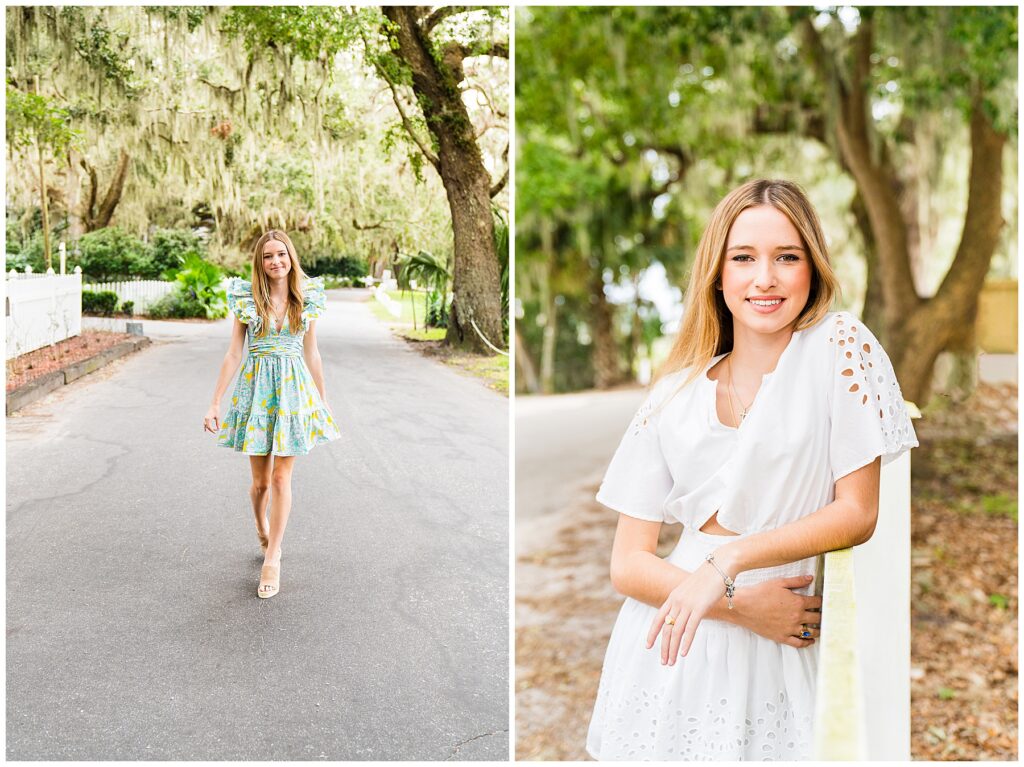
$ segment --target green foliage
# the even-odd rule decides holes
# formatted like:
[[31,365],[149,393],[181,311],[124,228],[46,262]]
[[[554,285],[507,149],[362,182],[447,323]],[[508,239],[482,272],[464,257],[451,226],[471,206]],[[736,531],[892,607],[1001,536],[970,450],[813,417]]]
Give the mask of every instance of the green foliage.
[[949,701],[955,699],[956,695],[955,691],[949,688],[944,687],[939,689],[938,695],[939,699],[945,701]]
[[224,275],[218,266],[202,259],[196,253],[189,253],[186,257],[183,267],[176,276],[180,295],[185,297],[182,305],[190,305],[194,301],[203,307],[206,319],[219,319],[227,316],[227,305],[226,292],[219,287]]
[[369,272],[369,267],[365,259],[355,256],[342,256],[338,257],[324,256],[318,256],[310,263],[304,265],[305,271],[311,276],[327,275],[342,278],[348,278],[352,280],[367,276]]
[[[84,279],[97,282],[106,282],[132,278],[138,276],[152,276],[151,263],[146,246],[142,241],[118,227],[109,227],[85,234],[78,242],[80,253],[77,264],[81,266]],[[69,255],[69,268],[73,268],[74,259]]]
[[997,516],[1001,516],[1009,518],[1016,522],[1018,521],[1018,503],[1016,498],[1004,493],[999,493],[992,495],[983,495],[981,499],[982,508],[986,514]]
[[184,21],[189,32],[193,32],[203,21],[207,14],[206,8],[199,6],[144,6],[143,10],[148,14],[160,17],[169,21]]
[[508,339],[508,332],[510,268],[509,249],[509,224],[501,212],[493,208],[492,212],[494,220],[493,225],[495,248],[500,268],[500,280],[503,333],[506,344]]
[[260,54],[263,50],[285,48],[307,60],[330,60],[339,52],[351,46],[360,39],[360,33],[371,30],[374,16],[379,17],[379,9],[360,9],[354,12],[334,6],[235,6],[226,14],[220,29],[230,37],[241,37],[247,52]]
[[126,300],[121,303],[120,310],[122,313],[130,317],[134,315],[134,302],[130,300]]
[[201,258],[206,257],[206,247],[201,237],[191,230],[181,229],[156,229],[150,239],[148,274],[159,275],[161,279],[172,279],[185,262],[189,255],[195,255]]
[[[424,298],[424,315],[428,326],[432,325],[436,327],[447,326],[447,302],[448,284],[452,276],[446,260],[422,250],[415,254],[402,254],[396,258],[395,263],[398,270],[397,278],[403,289],[411,289],[411,281],[416,280],[420,288],[429,289]],[[435,322],[429,321],[432,315]],[[442,322],[446,325],[436,324]]]
[[94,20],[88,28],[74,40],[75,51],[92,67],[103,74],[104,78],[120,87],[128,98],[135,98],[142,85],[134,80],[134,70],[131,62],[133,54],[138,54],[129,46],[130,40],[127,33],[112,30],[105,25]]
[[71,127],[71,117],[69,111],[43,96],[22,92],[8,83],[6,87],[6,135],[8,144],[20,148],[26,147],[36,141],[46,148],[56,157],[65,157],[69,148],[80,147],[83,134]]
[[[208,319],[215,318],[210,316],[209,307],[201,301],[183,292],[177,291],[169,294],[153,304],[148,308],[148,316],[153,319],[175,319],[198,318]],[[225,312],[222,316],[226,316],[226,306]]]
[[990,605],[1000,610],[1004,610],[1008,609],[1009,603],[1009,598],[1001,594],[995,593],[988,596],[988,600]]
[[[848,80],[857,28],[872,25],[869,83],[872,147],[899,169],[916,169],[927,212],[920,226],[962,217],[964,158],[968,157],[965,115],[978,88],[997,127],[1016,135],[1016,9],[975,7],[580,7],[549,6],[517,8],[516,83],[517,172],[516,209],[518,322],[531,358],[542,360],[543,326],[531,312],[546,316],[558,299],[555,361],[565,372],[554,377],[572,389],[588,385],[592,306],[614,295],[616,341],[626,358],[653,347],[664,323],[638,289],[654,265],[663,268],[671,287],[684,290],[693,253],[713,205],[730,189],[755,176],[785,177],[803,184],[818,207],[833,246],[832,258],[844,286],[855,276],[848,307],[856,309],[862,294],[864,242],[850,208],[855,189],[852,178],[836,163],[831,127],[838,118],[832,85],[812,67],[802,24],[809,18],[820,32],[826,66],[842,81]],[[945,201],[949,189],[958,188],[955,205]],[[1015,251],[1015,234],[1008,235],[1010,253]]]
[[449,306],[446,294],[434,289],[427,294],[426,299],[425,326],[429,327],[440,328],[447,328],[449,317]]
[[118,297],[116,293],[111,291],[101,291],[97,292],[82,290],[82,308],[83,314],[109,317],[114,315],[118,302]]

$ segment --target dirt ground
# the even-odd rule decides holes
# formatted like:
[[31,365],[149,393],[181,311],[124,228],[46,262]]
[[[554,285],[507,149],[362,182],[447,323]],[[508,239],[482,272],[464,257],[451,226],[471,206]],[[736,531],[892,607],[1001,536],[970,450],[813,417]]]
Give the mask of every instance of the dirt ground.
[[[966,404],[933,409],[914,424],[922,446],[912,453],[912,757],[917,760],[1015,760],[1017,753],[1017,390],[1015,386],[982,386]],[[523,760],[587,760],[583,747],[608,636],[622,600],[608,582],[607,562],[617,516],[592,500],[597,486],[585,487],[563,515],[517,524],[516,609],[516,758]],[[680,528],[664,527],[662,546],[666,554]]]
[[69,338],[59,342],[52,347],[45,347],[19,356],[8,361],[6,367],[6,391],[8,392],[36,378],[92,356],[123,341],[137,337],[128,334],[99,331],[83,331],[80,335]]

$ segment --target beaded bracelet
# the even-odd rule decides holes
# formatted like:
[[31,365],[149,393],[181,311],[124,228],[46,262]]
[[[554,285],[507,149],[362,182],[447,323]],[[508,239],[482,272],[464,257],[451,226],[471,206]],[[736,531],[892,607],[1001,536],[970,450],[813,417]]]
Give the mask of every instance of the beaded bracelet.
[[709,563],[716,569],[723,578],[726,586],[725,594],[728,600],[728,609],[733,609],[733,604],[732,599],[735,594],[735,585],[734,580],[723,571],[714,560],[714,553],[709,553],[705,559]]

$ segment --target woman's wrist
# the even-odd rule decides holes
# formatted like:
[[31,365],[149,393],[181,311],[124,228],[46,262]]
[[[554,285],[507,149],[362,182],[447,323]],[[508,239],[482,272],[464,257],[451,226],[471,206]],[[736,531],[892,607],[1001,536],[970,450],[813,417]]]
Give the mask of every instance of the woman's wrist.
[[742,572],[748,569],[745,563],[744,554],[743,539],[725,544],[714,551],[714,556],[715,562],[721,570],[734,579]]

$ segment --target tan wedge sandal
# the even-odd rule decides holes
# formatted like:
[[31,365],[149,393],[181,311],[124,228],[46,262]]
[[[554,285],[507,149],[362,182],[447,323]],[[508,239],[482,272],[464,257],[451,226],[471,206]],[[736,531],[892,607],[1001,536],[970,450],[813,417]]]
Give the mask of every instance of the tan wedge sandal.
[[269,598],[277,594],[279,590],[280,576],[280,566],[264,565],[261,569],[261,574],[257,594],[258,598]]

